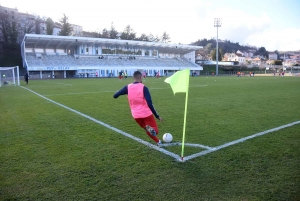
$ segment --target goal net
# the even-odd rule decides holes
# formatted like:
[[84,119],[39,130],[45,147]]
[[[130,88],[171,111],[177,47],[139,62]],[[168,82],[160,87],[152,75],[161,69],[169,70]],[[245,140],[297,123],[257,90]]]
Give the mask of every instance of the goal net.
[[20,84],[19,71],[19,67],[17,66],[13,66],[15,67],[0,67],[0,87],[7,85],[12,85],[19,86]]

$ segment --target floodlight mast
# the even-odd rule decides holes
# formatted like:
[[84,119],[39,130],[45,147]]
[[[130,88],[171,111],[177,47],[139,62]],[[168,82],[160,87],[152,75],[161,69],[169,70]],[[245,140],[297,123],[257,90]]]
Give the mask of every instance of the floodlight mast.
[[218,47],[218,27],[221,27],[222,23],[222,19],[220,18],[214,18],[214,27],[217,27],[217,33],[216,48],[216,75],[218,75],[218,52],[219,54]]

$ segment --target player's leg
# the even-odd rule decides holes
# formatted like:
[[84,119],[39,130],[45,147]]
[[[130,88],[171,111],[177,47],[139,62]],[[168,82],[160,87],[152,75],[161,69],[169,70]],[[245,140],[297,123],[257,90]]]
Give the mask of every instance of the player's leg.
[[151,138],[157,143],[160,141],[156,136],[158,133],[158,127],[154,118],[152,114],[151,116],[144,118],[139,118],[135,119],[138,124],[144,129],[146,130],[147,135]]
[[159,132],[158,129],[157,123],[153,115],[149,115],[151,116],[144,118],[144,122],[146,126],[145,129],[147,133],[148,136],[151,137],[157,144],[159,141],[159,140],[157,136]]

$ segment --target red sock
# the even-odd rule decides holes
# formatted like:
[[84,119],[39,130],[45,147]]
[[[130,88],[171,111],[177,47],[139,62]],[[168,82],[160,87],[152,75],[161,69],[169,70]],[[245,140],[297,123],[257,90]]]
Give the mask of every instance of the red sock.
[[151,135],[148,131],[146,131],[147,135],[151,138],[157,143],[159,142],[159,138],[158,140],[157,136],[155,136]]

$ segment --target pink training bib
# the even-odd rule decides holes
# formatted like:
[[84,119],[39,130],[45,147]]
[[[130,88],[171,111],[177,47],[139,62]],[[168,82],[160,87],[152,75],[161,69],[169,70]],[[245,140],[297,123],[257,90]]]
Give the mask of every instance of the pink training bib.
[[134,84],[129,84],[128,87],[128,99],[131,110],[132,116],[135,118],[144,118],[149,116],[153,113],[152,112],[148,106],[148,105],[145,98],[144,97],[144,91],[143,93],[144,85],[141,83],[136,83]]

